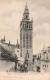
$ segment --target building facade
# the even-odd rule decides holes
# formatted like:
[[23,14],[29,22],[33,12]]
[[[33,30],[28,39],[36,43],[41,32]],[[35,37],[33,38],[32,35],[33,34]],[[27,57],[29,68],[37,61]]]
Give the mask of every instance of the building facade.
[[22,20],[20,24],[20,45],[21,51],[20,56],[24,58],[25,59],[32,61],[33,54],[32,45],[32,39],[33,27],[33,21],[29,19],[29,12],[28,8],[27,3],[26,4],[23,16]]
[[[3,47],[4,49],[10,52],[13,54],[13,56],[15,56],[14,54],[16,54],[16,55],[18,54],[18,55],[20,55],[19,51],[20,51],[20,45],[18,44],[18,41],[17,41],[17,44],[15,45],[14,44],[11,44],[10,39],[8,43],[6,42],[5,35],[4,38],[3,38],[0,40],[0,55],[2,51],[1,48]],[[18,53],[17,52],[18,52]],[[19,54],[18,53],[19,53]]]
[[41,51],[37,56],[37,60],[35,64],[37,64],[35,66],[37,67],[35,67],[37,72],[50,72],[50,46],[48,47],[47,47],[41,50]]

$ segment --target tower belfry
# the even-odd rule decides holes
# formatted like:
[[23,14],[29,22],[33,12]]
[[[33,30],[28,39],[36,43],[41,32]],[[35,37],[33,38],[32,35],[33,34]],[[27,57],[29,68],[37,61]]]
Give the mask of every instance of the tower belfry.
[[28,8],[27,3],[26,3],[23,15],[23,18],[20,24],[20,42],[21,54],[20,53],[21,57],[22,57],[30,61],[32,61],[33,50],[32,49],[32,36],[33,28],[33,24],[32,20],[29,19],[29,12]]

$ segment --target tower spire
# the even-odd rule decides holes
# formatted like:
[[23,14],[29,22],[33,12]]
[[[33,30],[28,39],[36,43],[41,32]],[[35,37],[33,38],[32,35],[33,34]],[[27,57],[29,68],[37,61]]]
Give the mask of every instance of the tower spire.
[[27,6],[27,2],[26,0],[26,4]]
[[29,9],[28,11],[27,1],[26,3],[24,11],[23,18],[25,20],[29,20]]
[[29,13],[29,12],[27,4],[27,0],[26,2],[25,9],[24,13]]
[[27,0],[26,2],[25,9],[29,8],[28,7],[27,4]]

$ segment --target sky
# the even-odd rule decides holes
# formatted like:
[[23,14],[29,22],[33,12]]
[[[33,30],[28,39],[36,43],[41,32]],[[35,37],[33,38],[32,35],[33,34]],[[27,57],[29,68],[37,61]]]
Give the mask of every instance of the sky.
[[33,54],[38,54],[44,46],[45,43],[45,46],[50,46],[50,0],[5,0],[0,0],[0,39],[4,37],[4,34],[6,38],[6,42],[9,42],[9,39],[12,44],[16,44],[17,43],[17,39],[18,39],[20,44],[20,22],[22,19],[26,3],[26,1],[28,2],[27,3],[30,15],[29,16],[31,20],[33,17]]

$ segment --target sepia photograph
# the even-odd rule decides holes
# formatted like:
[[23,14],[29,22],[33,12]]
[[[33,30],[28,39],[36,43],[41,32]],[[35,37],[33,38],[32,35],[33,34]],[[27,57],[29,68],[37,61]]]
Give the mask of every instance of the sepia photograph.
[[[26,74],[30,74],[27,77],[32,73],[32,77],[34,75],[40,75],[40,74],[42,75],[47,74],[49,77],[50,71],[50,0],[0,0],[0,75],[1,77],[1,73],[6,73],[7,75],[11,75],[11,77],[14,72],[14,75],[18,74],[22,74],[22,75]],[[7,79],[6,76],[3,76],[3,80],[16,80],[15,78],[13,79],[9,79],[11,78],[7,76]],[[36,80],[50,80],[50,78],[46,76],[46,78],[45,79],[41,79],[36,77]],[[28,78],[27,80],[31,80],[31,77],[30,79]],[[20,78],[18,79],[20,80]],[[35,80],[35,78],[33,79]],[[24,78],[23,80],[25,80]]]

